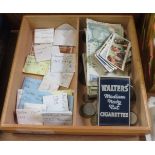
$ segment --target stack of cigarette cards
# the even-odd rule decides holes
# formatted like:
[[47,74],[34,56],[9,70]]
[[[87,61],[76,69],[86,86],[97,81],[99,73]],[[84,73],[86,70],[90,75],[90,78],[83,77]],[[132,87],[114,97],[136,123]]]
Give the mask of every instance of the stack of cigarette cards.
[[95,56],[97,59],[104,67],[108,72],[112,72],[117,69],[124,71],[125,65],[126,62],[128,57],[131,46],[131,45],[130,41],[124,38],[116,33],[112,33],[101,47],[96,51]]

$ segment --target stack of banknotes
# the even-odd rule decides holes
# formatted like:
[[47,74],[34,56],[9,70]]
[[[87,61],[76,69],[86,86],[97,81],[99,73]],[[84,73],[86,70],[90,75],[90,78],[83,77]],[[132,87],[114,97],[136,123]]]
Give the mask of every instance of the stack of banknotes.
[[85,29],[86,35],[86,53],[83,54],[83,60],[87,90],[87,94],[91,96],[96,95],[97,95],[98,76],[99,77],[107,75],[114,76],[120,76],[129,74],[127,73],[125,68],[125,64],[131,60],[131,45],[130,41],[123,35],[125,34],[123,26],[120,24],[114,24],[106,23],[95,21],[91,19],[86,19],[86,31]]

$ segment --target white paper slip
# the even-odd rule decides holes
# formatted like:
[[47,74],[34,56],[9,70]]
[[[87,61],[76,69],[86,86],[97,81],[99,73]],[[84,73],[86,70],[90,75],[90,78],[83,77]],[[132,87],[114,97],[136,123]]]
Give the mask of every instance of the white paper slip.
[[58,46],[52,46],[52,56],[54,56],[60,54],[60,47]]
[[58,81],[56,77],[55,79],[55,76],[52,76],[49,71],[47,74],[47,75],[44,76],[42,81],[39,87],[39,90],[46,90],[50,92],[55,91],[57,91],[59,87],[59,81]]
[[19,105],[22,94],[23,90],[22,89],[18,89],[17,94],[17,100],[16,107],[20,106]]
[[51,63],[51,72],[59,73],[57,72],[66,73],[70,73],[75,72],[75,63],[76,61],[75,58],[76,60],[75,56],[77,55],[73,54],[66,54],[62,53],[56,56],[52,56]]
[[36,61],[38,62],[42,61],[51,60],[52,54],[53,56],[60,53],[60,51],[59,46],[54,46],[51,44],[35,44],[34,46],[34,50]]
[[16,109],[16,112],[18,124],[27,124],[38,125],[42,125],[43,123],[42,115],[42,111],[39,109]]
[[59,78],[60,84],[59,82],[60,86],[62,86],[68,88],[69,88],[71,82],[73,77],[74,73],[61,73],[59,74]]
[[72,125],[72,112],[70,111],[66,112],[59,112],[45,113],[42,114],[43,118],[43,121],[44,125]]
[[58,90],[59,86],[59,85],[64,87],[69,88],[71,82],[73,77],[74,73],[47,73],[49,74],[45,75],[43,79],[41,84],[40,85],[39,90],[44,90],[53,91]]
[[56,29],[55,30],[54,41],[54,45],[69,46],[76,46],[76,42],[77,40],[76,36],[77,32],[75,28],[68,24],[64,24],[60,26]]
[[43,44],[37,45],[38,44],[34,45],[34,49],[35,57],[37,62],[43,61],[50,60],[52,55],[52,45],[51,44],[47,45],[48,44]]
[[51,80],[47,74],[45,77],[44,75],[44,77],[41,84],[40,83],[39,90],[52,92],[53,91],[57,91],[59,89],[59,85],[56,80]]
[[46,29],[35,29],[34,32],[34,42],[35,44],[48,43],[52,43],[53,42],[54,32],[54,28],[50,28]]
[[68,105],[67,93],[62,93],[60,94],[55,94],[47,96],[43,96],[43,104],[46,104],[47,108],[47,112],[60,112],[67,111],[69,110]]
[[24,109],[37,109],[41,111],[42,112],[46,112],[46,104],[42,104],[30,103],[24,103]]

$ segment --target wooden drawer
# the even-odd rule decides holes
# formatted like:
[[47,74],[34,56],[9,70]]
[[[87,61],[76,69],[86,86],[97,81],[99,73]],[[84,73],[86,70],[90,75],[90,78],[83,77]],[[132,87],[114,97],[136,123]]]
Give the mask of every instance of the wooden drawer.
[[[16,49],[8,86],[3,110],[1,124],[2,130],[5,130],[13,132],[36,133],[66,134],[95,135],[139,135],[147,133],[150,131],[150,123],[147,104],[147,99],[142,69],[138,45],[136,32],[133,17],[131,16],[125,16],[103,15],[55,15],[50,15],[44,16],[24,16],[21,26],[19,37],[17,43]],[[78,82],[78,56],[81,50],[80,46],[80,30],[86,27],[86,18],[90,18],[99,21],[113,23],[121,23],[127,31],[128,37],[131,41],[132,45],[132,52],[133,56],[132,61],[132,74],[136,91],[137,101],[135,107],[138,115],[139,123],[135,126],[91,126],[90,121],[84,118],[79,115],[79,109],[81,101],[81,95],[85,92],[85,88]],[[23,80],[26,75],[22,73],[22,69],[24,65],[26,57],[28,54],[31,48],[33,40],[33,30],[36,28],[41,28],[56,27],[64,23],[68,23],[77,29],[77,45],[74,51],[77,57],[76,71],[73,78],[70,88],[74,91],[74,101],[73,122],[72,126],[61,126],[43,125],[45,126],[37,125],[21,125],[16,123],[15,118],[15,110],[17,90],[21,87]]]

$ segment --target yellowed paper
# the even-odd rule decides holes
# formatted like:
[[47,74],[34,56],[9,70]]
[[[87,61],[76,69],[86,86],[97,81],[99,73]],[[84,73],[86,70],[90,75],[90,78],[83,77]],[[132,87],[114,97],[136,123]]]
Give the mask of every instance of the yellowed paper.
[[65,89],[67,90],[63,90],[53,91],[52,94],[57,95],[55,94],[67,93],[67,95],[73,95],[73,91],[70,89]]
[[23,71],[25,73],[33,74],[42,75],[46,75],[46,73],[47,73],[50,66],[50,61],[47,61],[37,62],[36,63],[35,56],[28,55],[24,66]]

